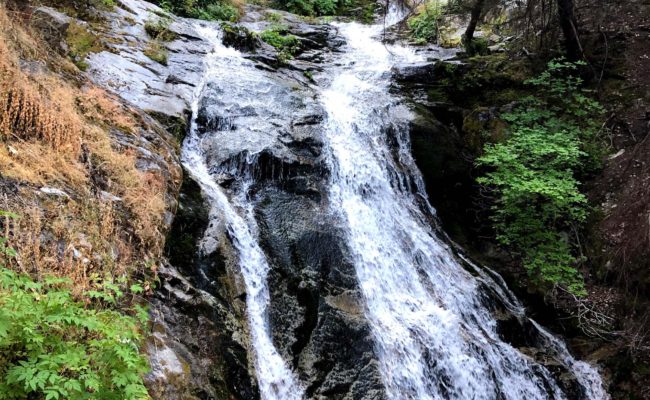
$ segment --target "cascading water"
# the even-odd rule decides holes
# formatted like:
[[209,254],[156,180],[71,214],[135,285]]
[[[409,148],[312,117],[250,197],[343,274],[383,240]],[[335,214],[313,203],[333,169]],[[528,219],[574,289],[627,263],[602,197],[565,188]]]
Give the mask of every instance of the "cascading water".
[[[242,196],[232,199],[232,203],[210,174],[206,165],[199,136],[194,119],[188,136],[183,144],[182,161],[186,169],[200,185],[211,206],[211,220],[222,218],[234,246],[238,253],[240,269],[245,282],[248,323],[255,359],[255,369],[262,399],[267,400],[300,400],[304,391],[296,381],[272,343],[266,310],[269,303],[269,293],[266,280],[269,267],[264,254],[256,241],[254,221],[251,216],[251,208]],[[220,33],[209,28],[197,27],[204,37],[214,43],[214,51],[206,58],[206,74],[203,80],[203,84],[196,93],[193,108],[193,116],[198,114],[199,101],[207,84],[214,83],[234,94],[238,92],[236,86],[247,88],[251,79],[264,79],[256,76],[254,67],[235,50],[222,45]],[[238,206],[247,218],[242,217],[237,210]]]
[[[331,213],[342,222],[365,304],[365,313],[372,329],[383,382],[388,399],[563,399],[567,397],[548,370],[502,340],[497,332],[497,324],[488,305],[495,297],[519,318],[526,319],[522,307],[495,274],[479,268],[470,273],[453,252],[436,234],[431,225],[433,211],[427,201],[420,175],[411,157],[408,139],[409,110],[389,92],[393,65],[422,61],[410,48],[397,45],[386,46],[378,40],[384,25],[363,25],[355,23],[336,23],[347,43],[339,59],[316,78],[327,86],[318,96],[328,116],[323,129],[325,162],[331,173],[328,182],[328,202]],[[247,184],[240,182],[237,190],[226,192],[215,177],[220,171],[209,170],[206,161],[213,150],[204,145],[196,121],[200,103],[210,85],[217,88],[227,114],[235,118],[246,118],[286,97],[264,82],[273,79],[271,73],[259,69],[236,50],[222,46],[218,31],[199,26],[200,33],[214,42],[215,51],[207,57],[204,85],[197,90],[194,108],[195,121],[183,146],[183,164],[201,186],[211,205],[211,219],[224,224],[237,254],[246,289],[247,315],[256,374],[262,400],[297,400],[305,397],[305,391],[273,344],[267,315],[270,299],[267,277],[270,267],[258,242],[252,202],[247,198]],[[572,358],[561,343],[535,324],[539,336],[567,369],[574,373],[587,399],[606,399],[599,376],[593,368]],[[253,141],[252,148],[265,139],[266,129],[251,126],[251,136],[223,137],[222,148],[237,147],[240,141]],[[220,119],[214,133],[235,131],[229,116]],[[385,20],[390,23],[399,21],[399,13],[394,9]],[[278,127],[283,116],[279,111],[270,117]]]
[[[330,202],[347,223],[349,244],[354,255],[357,276],[365,298],[367,316],[372,326],[384,381],[389,399],[563,399],[565,395],[546,369],[501,340],[497,332],[497,323],[484,304],[487,296],[480,289],[480,283],[497,286],[486,274],[479,280],[463,269],[449,248],[432,231],[420,199],[426,198],[419,175],[408,150],[408,113],[389,92],[391,68],[397,63],[421,61],[410,49],[398,45],[386,46],[377,40],[384,27],[346,23],[337,25],[347,44],[343,66],[332,73],[337,75],[322,96],[329,118],[326,134],[331,171]],[[568,368],[575,373],[588,399],[606,399],[598,374],[585,363],[578,364],[554,341],[557,352],[562,353]],[[393,157],[388,142],[389,128],[398,143],[399,153]]]

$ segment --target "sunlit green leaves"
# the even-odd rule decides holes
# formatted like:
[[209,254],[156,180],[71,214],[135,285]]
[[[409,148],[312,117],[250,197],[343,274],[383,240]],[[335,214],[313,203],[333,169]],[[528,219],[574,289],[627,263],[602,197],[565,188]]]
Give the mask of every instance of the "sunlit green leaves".
[[[114,305],[124,294],[120,286],[111,282],[100,284],[98,290],[86,292],[84,296],[90,304],[71,293],[71,285],[67,280],[58,278],[45,278],[41,284],[28,277],[0,267],[0,360],[4,361],[0,368],[0,399],[23,399],[34,398],[57,399],[99,399],[132,400],[149,398],[141,377],[148,369],[145,357],[140,352],[139,347],[142,342],[142,326],[147,320],[146,311],[141,307],[117,309],[105,307]],[[130,292],[139,292],[138,285],[133,285]]]
[[602,112],[602,107],[582,90],[582,81],[575,73],[579,65],[557,60],[548,63],[548,69],[539,76],[526,82],[537,90],[536,95],[524,99],[509,113],[501,116],[509,125],[508,136],[503,142],[486,145],[477,163],[486,170],[477,182],[496,192],[497,197],[493,216],[498,240],[520,255],[529,274],[540,282],[555,285],[563,285],[575,294],[584,294],[584,283],[576,267],[580,260],[575,256],[574,244],[571,237],[586,219],[588,212],[587,198],[580,192],[579,176],[593,168],[599,156],[594,151],[599,117]]

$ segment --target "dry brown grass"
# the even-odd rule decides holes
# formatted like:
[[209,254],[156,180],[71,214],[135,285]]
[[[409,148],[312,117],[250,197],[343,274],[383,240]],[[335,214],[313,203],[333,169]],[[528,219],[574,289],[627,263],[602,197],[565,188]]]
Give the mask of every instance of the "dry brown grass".
[[[0,1],[0,184],[18,188],[18,194],[0,190],[0,208],[20,215],[18,219],[2,217],[0,235],[7,237],[19,255],[15,260],[4,260],[17,269],[39,276],[50,274],[70,277],[81,290],[106,275],[118,276],[144,270],[161,255],[163,239],[162,224],[165,208],[166,180],[159,172],[140,172],[136,167],[138,152],[127,144],[116,142],[110,131],[119,130],[123,136],[136,139],[143,121],[141,117],[101,89],[94,87],[81,88],[50,70],[67,63],[61,59],[52,60],[54,53],[44,54],[45,44],[19,22],[20,18],[11,18]],[[50,68],[34,74],[21,70],[19,60],[46,60]],[[63,189],[69,196],[50,196],[38,191],[43,185]],[[117,196],[122,200],[102,199],[102,190]]]
[[79,152],[82,126],[69,100],[68,92],[55,85],[56,90],[50,91],[46,85],[56,82],[36,82],[28,79],[20,69],[16,58],[12,56],[4,40],[0,45],[0,137],[7,139],[38,140],[49,143],[52,147],[66,151]]

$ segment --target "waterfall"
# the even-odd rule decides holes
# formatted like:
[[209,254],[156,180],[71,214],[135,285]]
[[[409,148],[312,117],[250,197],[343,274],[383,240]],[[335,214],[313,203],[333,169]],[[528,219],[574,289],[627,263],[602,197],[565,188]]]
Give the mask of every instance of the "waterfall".
[[[431,224],[433,211],[428,202],[422,179],[410,153],[408,124],[412,116],[399,97],[389,92],[393,65],[425,61],[410,48],[399,45],[386,45],[379,41],[384,25],[363,25],[356,23],[334,23],[347,42],[335,61],[316,77],[324,89],[315,89],[327,115],[323,125],[324,161],[329,169],[327,201],[330,211],[342,223],[365,305],[365,315],[370,324],[384,387],[389,400],[478,399],[566,399],[567,395],[546,368],[501,339],[489,304],[497,299],[516,317],[527,321],[523,308],[495,273],[475,266],[455,253],[437,234]],[[222,44],[220,34],[215,28],[197,27],[200,32],[214,43],[214,50],[206,59],[206,72],[202,86],[197,89],[193,106],[194,118],[189,134],[183,145],[182,156],[184,167],[200,185],[211,206],[211,220],[224,225],[237,255],[246,290],[246,302],[251,351],[262,400],[297,400],[305,398],[305,389],[273,344],[268,315],[270,297],[267,278],[270,267],[259,241],[252,203],[247,196],[247,188],[254,183],[252,177],[238,176],[237,190],[227,190],[219,184],[218,171],[209,170],[207,160],[215,149],[204,144],[196,122],[202,100],[210,87],[216,88],[225,109],[233,114],[250,116],[256,114],[245,110],[271,109],[283,94],[273,94],[272,72],[259,68],[237,51]],[[593,367],[573,359],[560,341],[531,321],[539,337],[566,369],[574,373],[586,399],[607,399],[599,376]],[[264,148],[269,133],[262,127],[253,126],[249,137],[224,137],[219,151],[240,145],[240,141],[251,141],[249,148]],[[231,119],[221,118],[217,131],[230,132],[236,130]],[[385,20],[389,23],[398,22],[400,10],[394,9]],[[281,110],[271,116],[277,124],[283,117]]]
[[267,275],[269,268],[266,258],[257,241],[251,205],[246,202],[244,190],[240,196],[229,199],[208,171],[201,141],[196,128],[196,116],[198,115],[199,103],[207,84],[212,83],[228,89],[233,94],[246,89],[251,79],[264,79],[264,76],[256,76],[250,61],[245,60],[238,51],[222,46],[220,32],[213,29],[198,26],[197,30],[214,44],[214,51],[206,57],[206,72],[201,86],[196,93],[192,109],[194,117],[189,133],[183,144],[182,161],[185,168],[199,184],[211,207],[211,220],[222,218],[228,233],[238,254],[239,264],[246,288],[246,299],[248,322],[252,346],[254,350],[255,369],[262,399],[267,400],[301,400],[303,390],[297,382],[272,343],[267,315],[267,309],[270,299],[267,283]]
[[[327,72],[335,75],[329,88],[321,94],[329,119],[325,134],[329,152],[328,161],[333,172],[329,191],[332,208],[346,221],[349,245],[354,255],[356,272],[366,303],[366,313],[372,327],[388,398],[422,400],[447,399],[562,399],[566,397],[548,370],[500,339],[495,319],[485,305],[487,295],[481,291],[480,281],[462,267],[449,248],[433,231],[420,199],[426,197],[420,177],[408,150],[408,125],[409,113],[389,91],[391,67],[395,64],[421,61],[411,49],[398,45],[385,45],[378,40],[383,27],[379,25],[369,26],[356,23],[336,24],[348,43],[341,68]],[[585,363],[578,365],[556,341],[548,341],[564,359],[566,366],[575,373],[588,399],[606,399],[597,372]],[[389,127],[398,142],[399,153],[393,156],[388,140]],[[495,287],[495,282],[484,274],[482,282]]]

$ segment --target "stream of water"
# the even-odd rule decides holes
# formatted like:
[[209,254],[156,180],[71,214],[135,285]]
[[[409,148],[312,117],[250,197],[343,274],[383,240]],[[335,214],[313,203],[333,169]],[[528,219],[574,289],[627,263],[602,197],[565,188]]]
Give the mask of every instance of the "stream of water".
[[[346,44],[335,65],[326,68],[321,80],[327,83],[318,95],[328,117],[324,125],[325,158],[330,171],[328,200],[332,213],[343,221],[359,285],[365,300],[365,314],[371,325],[382,379],[389,400],[469,399],[563,399],[567,397],[548,370],[501,339],[497,332],[497,322],[486,304],[495,296],[520,318],[526,318],[521,306],[496,275],[480,268],[470,273],[445,242],[441,241],[431,226],[433,210],[428,203],[420,175],[410,154],[408,123],[411,113],[390,90],[392,69],[395,65],[423,61],[411,48],[400,45],[385,46],[380,40],[383,24],[365,25],[354,23],[335,23]],[[212,206],[213,218],[222,220],[237,251],[246,289],[247,314],[257,378],[262,400],[297,400],[305,397],[304,388],[273,345],[268,319],[269,291],[267,285],[268,263],[259,243],[251,205],[245,194],[228,196],[207,168],[205,150],[194,123],[183,147],[183,163],[202,188]],[[221,44],[219,33],[202,27],[202,34],[214,42],[215,49],[206,62],[205,85],[197,90],[194,111],[196,115],[207,84],[217,85],[224,96],[235,97],[239,106],[259,107],[269,103],[264,85],[258,84],[269,77],[238,52]],[[607,399],[598,372],[588,364],[574,360],[561,342],[535,324],[541,336],[565,366],[575,374],[586,399]],[[399,10],[393,10],[387,19],[389,23],[399,20]],[[492,288],[489,294],[483,288],[487,286]]]

